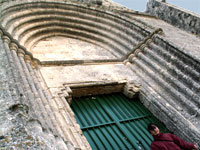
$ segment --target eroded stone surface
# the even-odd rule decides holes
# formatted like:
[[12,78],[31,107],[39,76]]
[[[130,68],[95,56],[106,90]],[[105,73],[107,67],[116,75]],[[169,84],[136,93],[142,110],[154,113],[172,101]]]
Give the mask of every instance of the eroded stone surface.
[[200,28],[199,30],[200,22],[200,15],[183,9],[170,4],[161,2],[157,0],[149,0],[147,4],[147,8],[146,12],[147,12],[162,19],[171,24],[182,29],[194,34],[200,36]]
[[[0,42],[0,70],[0,91],[0,123],[0,146],[10,149],[18,148],[25,149],[73,149],[89,150],[90,148],[83,136],[75,120],[74,115],[68,103],[66,103],[65,96],[70,97],[71,94],[63,84],[70,84],[99,83],[105,83],[115,81],[127,81],[134,84],[127,84],[126,90],[126,94],[131,97],[141,88],[140,99],[153,113],[171,129],[184,138],[194,142],[199,140],[199,132],[195,132],[199,129],[199,104],[198,98],[199,82],[199,38],[182,31],[157,19],[149,18],[145,15],[141,16],[125,17],[135,13],[132,12],[124,15],[118,6],[108,0],[104,0],[102,8],[96,5],[94,8],[89,4],[96,4],[100,5],[101,1],[92,1],[86,0],[83,2],[88,2],[83,8],[99,9],[97,13],[93,17],[98,20],[93,20],[94,26],[97,21],[107,23],[112,19],[112,23],[109,27],[116,26],[117,30],[110,29],[112,36],[105,43],[111,44],[112,48],[117,51],[123,52],[122,40],[126,43],[130,36],[134,36],[138,34],[144,35],[142,38],[138,36],[132,39],[141,39],[154,29],[158,28],[162,28],[164,32],[160,35],[155,37],[157,43],[150,42],[150,46],[145,44],[125,63],[132,67],[131,70],[121,63],[92,63],[80,65],[71,64],[71,66],[55,66],[47,67],[41,66],[40,70],[42,77],[36,68],[35,72],[28,70],[25,65],[21,67],[20,63],[24,63],[23,58],[20,58],[20,62],[15,66],[10,67],[1,41]],[[77,59],[109,59],[114,58],[105,49],[80,41],[73,39],[66,39],[62,37],[55,37],[43,41],[37,45],[33,51],[37,52],[41,60],[45,57],[48,60]],[[28,89],[25,94],[31,94],[30,101],[32,103],[25,105],[21,100],[20,96],[24,95],[18,92],[17,83]],[[12,69],[17,70],[13,72],[22,79],[27,80],[28,78],[29,83],[24,84],[17,78],[13,81]],[[36,110],[36,118],[30,118],[29,109]],[[41,120],[48,121],[43,125],[39,120],[41,114],[49,114]],[[111,15],[117,18],[105,15],[110,7],[109,11],[114,10]],[[132,49],[132,40],[128,45],[124,45],[128,49]],[[43,87],[37,85],[37,90],[32,90],[34,85],[41,83]],[[52,131],[56,129],[55,136],[48,129],[53,125]],[[116,40],[116,35],[122,38],[112,45],[112,42]],[[113,34],[121,30],[125,31],[124,34]],[[32,107],[34,103],[42,107],[40,108]],[[10,2],[22,4],[22,1],[10,1]],[[141,83],[141,86],[135,87],[136,82]],[[16,68],[20,66],[21,75]],[[123,22],[122,26],[117,26],[119,22]],[[129,33],[136,30],[139,30],[130,35]],[[53,4],[52,10],[57,10]],[[60,0],[63,4],[68,1]],[[13,56],[18,60],[17,54]],[[137,23],[133,26],[132,21]],[[105,16],[110,18],[105,20]],[[53,52],[56,48],[56,54]],[[80,3],[80,7],[84,6]],[[148,28],[152,30],[144,30]],[[101,35],[103,40],[104,36]],[[25,100],[29,98],[25,97]],[[102,18],[97,17],[98,15]]]
[[121,64],[109,64],[105,65],[86,65],[68,66],[48,67],[42,67],[40,70],[48,86],[48,87],[52,88],[54,87],[55,88],[62,87],[63,83],[77,83],[82,82],[82,83],[86,82],[105,81],[116,81],[125,80],[129,81],[130,80],[135,80],[137,83],[138,78],[134,75],[134,73],[129,70],[125,65]]
[[42,40],[38,43],[30,50],[35,58],[37,58],[41,61],[47,61],[68,60],[85,60],[104,59],[113,59],[115,58],[110,51],[93,44],[76,39],[69,38],[58,36],[54,36],[56,37],[49,38]]
[[185,31],[175,27],[174,26],[167,23],[159,19],[147,17],[135,16],[133,15],[132,17],[140,20],[156,28],[162,28],[163,30],[163,34],[161,35],[165,37],[165,39],[166,39],[175,46],[176,46],[185,53],[190,55],[192,57],[199,61],[200,61],[200,55],[199,51],[200,47],[200,38],[197,36],[189,33]]

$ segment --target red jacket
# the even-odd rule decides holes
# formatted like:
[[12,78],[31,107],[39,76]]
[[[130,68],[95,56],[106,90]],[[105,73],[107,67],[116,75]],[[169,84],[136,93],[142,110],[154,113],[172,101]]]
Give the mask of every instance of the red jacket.
[[194,148],[194,144],[193,144],[186,142],[179,138],[175,135],[169,133],[165,133],[165,134],[160,133],[159,135],[153,136],[154,138],[154,140],[151,145],[151,150],[182,150],[180,149],[188,150],[192,150]]

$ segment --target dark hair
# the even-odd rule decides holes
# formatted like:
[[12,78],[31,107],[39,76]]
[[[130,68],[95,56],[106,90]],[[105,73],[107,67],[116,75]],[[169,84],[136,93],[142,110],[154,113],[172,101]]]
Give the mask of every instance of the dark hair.
[[152,130],[153,132],[155,128],[158,127],[156,124],[151,123],[149,124],[148,125],[147,129],[150,134]]

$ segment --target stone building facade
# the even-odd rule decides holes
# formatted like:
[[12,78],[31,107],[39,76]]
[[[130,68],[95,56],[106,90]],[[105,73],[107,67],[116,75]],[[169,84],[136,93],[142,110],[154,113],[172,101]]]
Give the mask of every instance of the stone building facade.
[[[108,0],[13,0],[0,0],[0,83],[0,145],[1,149],[31,149],[90,150],[91,148],[75,119],[74,114],[70,107],[73,96],[83,96],[93,94],[103,94],[115,92],[123,92],[126,96],[131,98],[138,95],[142,103],[162,122],[166,125],[168,129],[187,141],[199,143],[200,141],[200,59],[199,16],[158,0],[148,0],[146,13],[138,12],[128,9]],[[84,88],[88,90],[80,90]]]

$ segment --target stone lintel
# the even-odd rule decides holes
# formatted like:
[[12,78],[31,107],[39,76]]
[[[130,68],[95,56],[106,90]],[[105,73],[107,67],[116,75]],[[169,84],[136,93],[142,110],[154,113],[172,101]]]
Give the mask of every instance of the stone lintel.
[[72,97],[78,97],[87,96],[103,94],[107,94],[111,93],[122,92],[125,84],[127,82],[120,82],[106,83],[102,84],[104,83],[92,82],[94,83],[82,83],[74,85],[70,85],[70,87],[72,91]]

